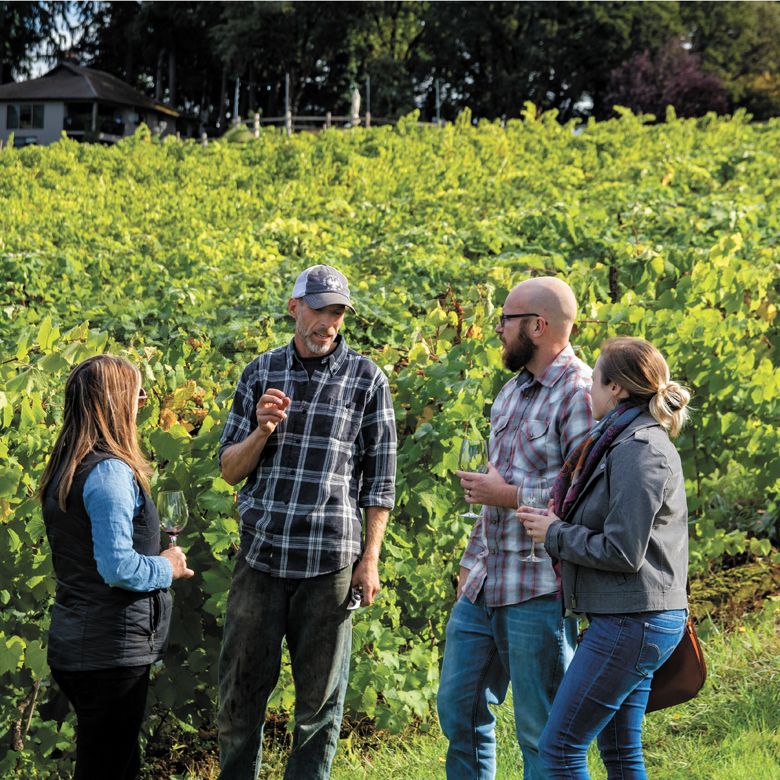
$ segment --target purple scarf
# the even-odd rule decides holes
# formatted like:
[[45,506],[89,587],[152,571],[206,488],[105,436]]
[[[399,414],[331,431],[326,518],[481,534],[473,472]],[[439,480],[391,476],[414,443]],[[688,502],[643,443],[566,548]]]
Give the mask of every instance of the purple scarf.
[[584,439],[565,461],[551,491],[551,496],[554,502],[554,512],[561,520],[565,520],[569,511],[580,495],[589,478],[613,441],[632,423],[643,409],[626,400],[609,413]]

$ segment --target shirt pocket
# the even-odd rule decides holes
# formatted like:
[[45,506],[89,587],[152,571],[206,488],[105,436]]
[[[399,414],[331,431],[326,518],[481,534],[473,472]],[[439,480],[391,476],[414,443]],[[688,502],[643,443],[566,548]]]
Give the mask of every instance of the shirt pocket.
[[362,410],[354,400],[336,397],[322,397],[317,404],[317,415],[323,422],[323,428],[322,435],[326,435],[325,427],[329,427],[327,434],[331,438],[350,443],[356,440],[360,432],[362,417]]
[[518,437],[519,448],[528,467],[540,471],[545,471],[547,467],[547,452],[549,420],[535,419],[521,421]]

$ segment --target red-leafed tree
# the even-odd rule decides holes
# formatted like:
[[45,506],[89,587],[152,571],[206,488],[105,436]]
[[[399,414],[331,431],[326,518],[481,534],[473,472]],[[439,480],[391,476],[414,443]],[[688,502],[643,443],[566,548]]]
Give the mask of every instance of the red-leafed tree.
[[637,54],[611,72],[607,99],[610,104],[626,106],[636,113],[651,113],[662,118],[668,105],[673,105],[678,116],[690,117],[701,116],[709,111],[724,112],[729,108],[726,88],[718,76],[703,70],[699,57],[685,48],[680,39],[672,39],[653,55],[647,50]]

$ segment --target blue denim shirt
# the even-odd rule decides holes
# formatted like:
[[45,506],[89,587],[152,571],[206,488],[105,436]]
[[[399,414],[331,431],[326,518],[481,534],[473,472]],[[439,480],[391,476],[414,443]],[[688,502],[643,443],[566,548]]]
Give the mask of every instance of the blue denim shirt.
[[108,585],[134,591],[143,592],[170,587],[172,580],[173,570],[169,561],[161,556],[147,556],[137,553],[133,548],[133,517],[143,505],[144,499],[132,471],[122,460],[108,459],[97,464],[88,476],[83,488],[83,502],[91,521],[94,555],[99,573]]

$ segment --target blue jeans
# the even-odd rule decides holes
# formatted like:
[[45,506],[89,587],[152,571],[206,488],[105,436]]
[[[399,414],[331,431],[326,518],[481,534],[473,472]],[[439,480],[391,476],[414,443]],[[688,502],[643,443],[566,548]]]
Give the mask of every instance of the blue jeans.
[[328,777],[338,741],[348,678],[351,646],[351,612],[347,611],[352,571],[351,567],[309,579],[276,578],[251,568],[239,552],[229,594],[223,640],[219,663],[219,703],[218,720],[221,780],[256,780],[261,764],[262,737],[267,701],[277,682],[280,669],[282,640],[286,636],[295,687],[295,724],[292,749],[284,776],[288,780],[324,780]]
[[588,748],[595,737],[610,780],[646,780],[641,740],[642,719],[647,705],[653,674],[669,656],[682,638],[687,617],[686,609],[619,615],[591,615],[589,626],[559,689],[539,746],[547,777],[585,780],[589,777],[586,758]]
[[573,655],[576,637],[576,620],[563,618],[560,600],[553,595],[503,607],[486,607],[481,592],[475,604],[462,596],[455,604],[447,627],[444,657],[438,694],[438,710],[442,729],[449,742],[446,763],[447,779],[452,780],[492,780],[496,770],[495,717],[488,706],[502,703],[512,681],[516,735],[523,754],[525,780],[543,780],[544,776],[537,749],[538,740],[549,714],[555,692]]

